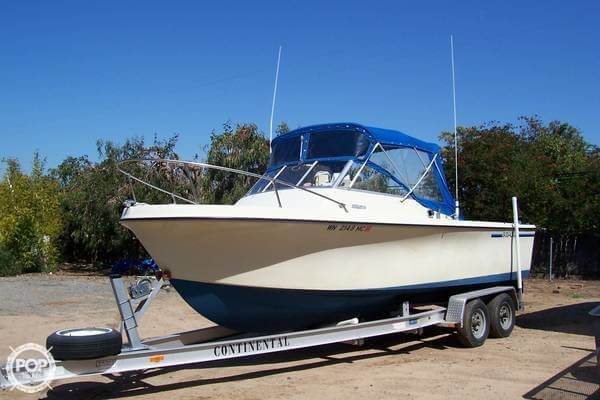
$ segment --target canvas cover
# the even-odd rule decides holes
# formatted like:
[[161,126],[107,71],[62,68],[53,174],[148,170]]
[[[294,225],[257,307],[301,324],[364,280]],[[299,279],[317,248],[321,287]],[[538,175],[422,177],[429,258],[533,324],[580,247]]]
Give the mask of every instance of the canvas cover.
[[[274,139],[272,143],[272,152],[269,170],[277,168],[284,164],[310,162],[317,160],[353,160],[362,161],[370,155],[375,146],[379,143],[387,152],[392,153],[395,149],[398,154],[401,149],[411,149],[419,158],[424,165],[428,165],[435,158],[434,162],[428,173],[433,177],[439,191],[436,196],[426,196],[417,190],[413,191],[412,196],[424,206],[447,215],[452,215],[454,211],[454,199],[447,187],[439,146],[433,143],[428,143],[398,131],[373,127],[369,127],[354,123],[334,123],[310,126],[291,131]],[[415,183],[414,179],[406,178],[388,169],[388,172],[397,177],[399,184],[404,185],[409,191]],[[427,183],[431,185],[431,180]]]

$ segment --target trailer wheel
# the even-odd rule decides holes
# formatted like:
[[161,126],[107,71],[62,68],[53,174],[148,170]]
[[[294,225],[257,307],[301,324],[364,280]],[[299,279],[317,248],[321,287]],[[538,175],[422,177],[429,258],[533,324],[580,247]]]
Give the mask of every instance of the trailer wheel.
[[122,336],[120,332],[110,328],[76,328],[56,331],[47,338],[46,342],[46,346],[54,358],[60,360],[80,360],[97,358],[120,354],[122,345]]
[[512,297],[505,293],[501,293],[493,298],[488,304],[488,308],[490,315],[490,336],[496,338],[508,337],[511,333],[515,324],[515,306]]
[[472,348],[481,346],[484,343],[488,336],[490,328],[490,322],[489,313],[485,303],[480,299],[473,299],[466,304],[464,311],[463,320],[461,326],[458,330],[458,338],[462,345],[466,347]]

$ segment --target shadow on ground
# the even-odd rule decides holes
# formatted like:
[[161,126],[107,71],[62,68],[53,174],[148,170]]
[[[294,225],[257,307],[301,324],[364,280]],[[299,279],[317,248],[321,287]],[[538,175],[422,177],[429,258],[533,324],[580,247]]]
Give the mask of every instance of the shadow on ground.
[[592,317],[587,313],[600,304],[597,302],[587,302],[562,306],[546,309],[521,315],[517,317],[517,326],[527,329],[532,329],[556,332],[592,336],[594,335],[592,329]]
[[552,377],[522,396],[526,399],[537,400],[563,399],[582,400],[595,400],[600,399],[600,370],[595,352],[592,352],[575,363]]
[[[434,327],[425,330],[423,336],[419,337],[411,335],[390,335],[370,339],[360,348],[341,343],[235,359],[187,365],[113,375],[105,375],[113,382],[79,382],[67,383],[53,387],[47,394],[47,399],[79,400],[84,399],[109,399],[131,396],[141,396],[155,393],[213,384],[251,379],[332,365],[342,363],[351,363],[363,360],[394,355],[411,353],[425,347],[443,350],[449,347],[458,347],[458,343],[448,330]],[[268,364],[269,368],[222,377],[173,382],[154,386],[146,381],[149,378],[183,370],[197,370],[200,376],[202,369],[224,367],[258,365],[262,367]],[[290,366],[281,366],[276,364],[301,361],[302,363]],[[412,343],[396,350],[390,348],[405,343]],[[364,350],[376,350],[365,355]],[[360,354],[354,353],[355,349],[360,349]]]

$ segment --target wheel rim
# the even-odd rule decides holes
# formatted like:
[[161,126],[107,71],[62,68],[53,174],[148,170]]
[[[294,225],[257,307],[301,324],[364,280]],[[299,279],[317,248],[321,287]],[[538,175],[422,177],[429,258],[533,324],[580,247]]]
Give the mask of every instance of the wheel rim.
[[513,316],[512,315],[512,310],[508,304],[504,303],[503,303],[499,309],[499,312],[498,319],[502,328],[502,329],[507,330],[511,328]]
[[485,314],[480,310],[476,310],[471,317],[471,330],[472,334],[476,339],[480,339],[484,336],[485,332],[486,320]]
[[56,332],[58,335],[65,336],[79,337],[84,336],[91,336],[103,334],[110,332],[110,329],[104,328],[84,328],[80,329],[68,329]]

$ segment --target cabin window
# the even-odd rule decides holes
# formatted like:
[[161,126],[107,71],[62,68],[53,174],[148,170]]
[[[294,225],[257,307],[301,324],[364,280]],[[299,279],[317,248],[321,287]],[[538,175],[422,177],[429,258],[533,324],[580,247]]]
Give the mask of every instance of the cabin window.
[[356,157],[364,155],[368,149],[370,142],[361,132],[335,131],[324,131],[310,134],[307,157],[308,159],[342,157]]

